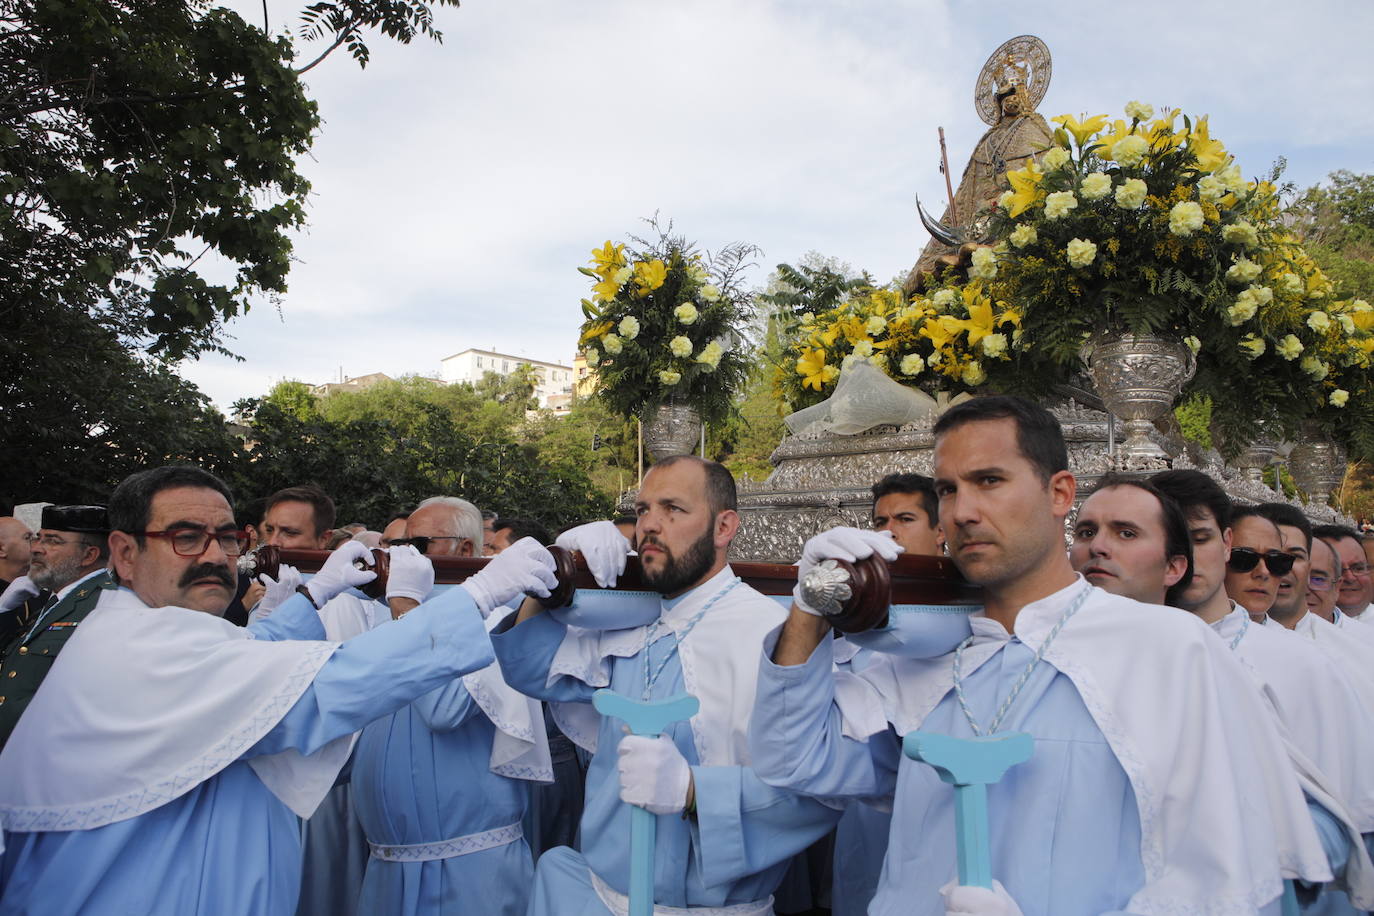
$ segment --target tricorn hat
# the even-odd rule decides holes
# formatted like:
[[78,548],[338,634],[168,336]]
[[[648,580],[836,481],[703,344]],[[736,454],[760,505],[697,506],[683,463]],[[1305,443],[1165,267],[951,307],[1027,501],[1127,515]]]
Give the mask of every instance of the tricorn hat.
[[60,531],[106,534],[110,531],[106,507],[95,505],[82,505],[66,506],[50,505],[43,508],[41,519],[41,528]]

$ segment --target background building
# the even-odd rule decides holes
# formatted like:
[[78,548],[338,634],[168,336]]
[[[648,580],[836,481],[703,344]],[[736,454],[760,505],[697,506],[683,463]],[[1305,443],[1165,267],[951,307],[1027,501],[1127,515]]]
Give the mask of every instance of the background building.
[[567,410],[571,405],[575,371],[573,367],[486,350],[468,349],[443,359],[440,364],[440,374],[443,381],[451,383],[466,382],[474,385],[489,371],[505,376],[523,364],[535,368],[536,383],[534,395],[540,407],[561,411]]

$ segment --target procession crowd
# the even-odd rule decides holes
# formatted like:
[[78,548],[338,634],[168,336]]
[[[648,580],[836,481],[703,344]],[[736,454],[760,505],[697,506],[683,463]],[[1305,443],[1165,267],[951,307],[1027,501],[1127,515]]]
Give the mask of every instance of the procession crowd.
[[[238,515],[228,486],[198,467],[154,467],[124,479],[104,506],[43,506],[37,531],[17,517],[0,518],[0,914],[637,914],[636,873],[659,914],[976,914],[980,916],[1359,913],[1374,910],[1374,544],[1345,526],[1315,526],[1291,504],[1239,505],[1199,470],[1104,476],[1081,501],[1058,422],[1045,409],[1009,396],[956,404],[936,422],[933,476],[894,472],[873,484],[872,528],[829,528],[804,543],[792,596],[770,598],[736,576],[726,557],[740,525],[734,479],[722,465],[685,455],[657,462],[643,479],[630,517],[573,524],[560,532],[443,494],[398,510],[381,530],[337,523],[332,497],[305,481]],[[945,555],[983,596],[980,609],[894,603],[877,629],[836,632],[837,562]],[[580,553],[597,584],[562,609],[539,602],[558,586],[553,544]],[[248,563],[257,545],[330,552],[315,574]],[[435,585],[435,557],[492,557],[458,586]],[[656,827],[648,859],[635,859],[633,811],[648,810]],[[615,589],[635,555],[646,587]],[[386,550],[384,589],[381,584],[371,548]]]

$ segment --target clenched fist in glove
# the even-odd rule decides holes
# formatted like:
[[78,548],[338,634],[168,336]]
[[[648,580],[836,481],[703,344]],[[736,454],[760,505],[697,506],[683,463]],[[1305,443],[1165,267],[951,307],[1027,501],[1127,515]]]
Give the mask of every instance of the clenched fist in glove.
[[556,563],[548,550],[532,537],[525,537],[492,558],[482,571],[469,578],[460,586],[468,591],[483,618],[488,617],[493,610],[524,594],[546,597],[558,583],[554,572]]
[[690,766],[670,737],[663,735],[655,737],[625,735],[617,747],[618,760],[617,766],[621,788],[620,797],[624,802],[641,807],[656,815],[681,813],[686,807],[692,778]]
[[294,567],[282,563],[278,570],[278,575],[276,579],[265,573],[259,575],[256,580],[266,588],[254,611],[254,620],[266,619],[281,603],[295,594],[301,583],[301,576]]
[[611,521],[598,521],[571,529],[558,536],[555,545],[582,554],[593,577],[599,586],[606,588],[612,587],[626,568],[627,557],[631,549],[630,542],[625,538]]
[[904,549],[894,541],[891,532],[879,532],[846,527],[839,527],[824,531],[808,540],[804,548],[802,557],[798,561],[798,583],[793,592],[795,606],[807,613],[817,616],[824,616],[821,611],[811,606],[804,600],[802,583],[809,571],[818,564],[829,559],[842,560],[852,562],[866,558],[876,552],[885,561],[894,560]]
[[398,598],[410,599],[418,603],[423,602],[434,588],[435,574],[432,562],[412,545],[393,546],[388,549],[389,559],[388,574],[385,597],[388,602]]
[[345,542],[332,552],[320,570],[305,586],[317,608],[322,607],[331,599],[349,588],[357,588],[374,580],[377,574],[372,570],[358,568],[357,563],[361,562],[368,566],[374,565],[371,550],[359,541],[350,540]]
[[993,889],[971,886],[965,886],[952,882],[942,887],[940,893],[944,899],[946,916],[1023,916],[1021,909],[1010,896],[1000,882],[993,880]]

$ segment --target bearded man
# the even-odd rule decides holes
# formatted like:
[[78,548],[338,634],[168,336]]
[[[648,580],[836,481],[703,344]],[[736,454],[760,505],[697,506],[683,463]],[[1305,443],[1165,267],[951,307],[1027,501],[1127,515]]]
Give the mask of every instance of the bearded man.
[[[656,618],[644,625],[612,630],[586,630],[564,626],[530,602],[493,630],[493,644],[507,680],[524,693],[574,708],[557,714],[564,733],[593,752],[587,778],[580,853],[560,846],[539,859],[529,913],[533,916],[556,913],[598,916],[625,911],[630,880],[630,806],[636,804],[659,816],[654,868],[654,900],[658,906],[747,915],[773,913],[771,898],[792,856],[832,829],[839,813],[821,804],[765,785],[752,770],[746,738],[764,635],[786,616],[781,606],[743,583],[727,565],[726,552],[739,527],[734,480],[723,466],[691,456],[679,456],[657,463],[644,480],[636,502],[636,542],[647,584],[658,593]],[[686,691],[700,699],[700,713],[652,738],[624,734],[621,721],[593,716],[589,706],[594,692],[603,686],[636,700],[661,700]],[[610,585],[623,572],[630,544],[609,520],[564,532],[558,545],[582,551],[599,583]]]

